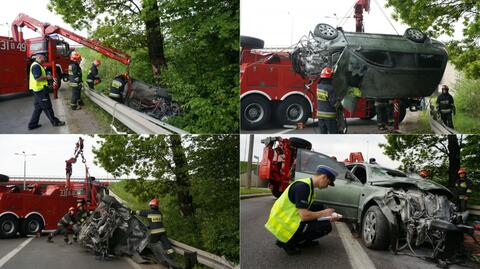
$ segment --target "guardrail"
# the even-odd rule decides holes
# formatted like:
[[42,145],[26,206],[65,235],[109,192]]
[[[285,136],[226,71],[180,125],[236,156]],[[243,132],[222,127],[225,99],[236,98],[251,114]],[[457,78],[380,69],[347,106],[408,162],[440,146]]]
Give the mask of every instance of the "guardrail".
[[469,205],[468,207],[467,205],[467,210],[469,210],[471,216],[472,215],[480,216],[480,205]]
[[432,131],[436,134],[458,134],[458,132],[453,129],[450,128],[444,124],[444,123],[437,120],[438,116],[435,112],[431,110],[431,107],[430,103],[427,105],[428,109],[429,121]]
[[91,100],[108,113],[112,115],[113,119],[117,119],[137,134],[188,134],[187,132],[145,114],[115,101],[108,97],[91,90],[85,85],[85,93]]
[[[197,261],[202,264],[212,268],[219,269],[240,269],[239,265],[234,264],[222,257],[220,257],[202,250],[193,247],[177,241],[172,239],[169,239],[171,242],[174,250],[181,255],[183,255],[187,252],[188,254],[193,252],[197,254]],[[121,204],[126,204],[126,202],[110,190],[109,195],[115,197]]]

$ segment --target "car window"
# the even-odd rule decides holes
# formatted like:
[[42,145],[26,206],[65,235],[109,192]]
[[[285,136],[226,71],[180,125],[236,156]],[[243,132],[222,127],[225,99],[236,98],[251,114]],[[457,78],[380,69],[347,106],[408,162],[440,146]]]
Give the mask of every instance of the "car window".
[[361,52],[360,50],[360,55],[368,61],[373,64],[384,66],[392,66],[392,62],[390,57],[389,56],[388,52],[384,51],[370,50],[362,50]]
[[364,184],[367,182],[367,175],[365,167],[361,166],[362,165],[357,165],[354,170],[353,173],[360,181],[363,185]]
[[349,172],[345,165],[337,161],[326,155],[312,151],[307,150],[299,149],[297,155],[296,163],[297,161],[296,171],[309,174],[314,174],[318,165],[325,165],[330,167],[337,171],[339,175],[338,179],[344,179],[347,172]]
[[397,67],[401,68],[408,67],[416,67],[416,65],[415,54],[411,53],[391,52],[390,51],[390,55],[394,66]]
[[400,171],[386,168],[376,166],[372,166],[371,169],[371,171],[372,177],[385,179],[392,178],[406,177],[408,176],[404,173]]
[[443,65],[444,60],[444,56],[440,55],[419,54],[418,54],[418,66],[424,68],[441,68]]

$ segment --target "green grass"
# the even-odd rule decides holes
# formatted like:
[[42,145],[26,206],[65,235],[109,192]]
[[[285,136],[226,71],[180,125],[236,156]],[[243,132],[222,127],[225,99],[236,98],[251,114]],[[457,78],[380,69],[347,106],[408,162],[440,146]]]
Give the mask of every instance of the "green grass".
[[127,193],[126,186],[127,180],[123,180],[121,181],[116,183],[110,184],[109,188],[118,196],[127,203],[129,208],[136,210],[141,210],[148,209],[148,204],[142,201],[139,201],[135,196],[128,192]]
[[453,116],[453,122],[455,129],[456,130],[460,133],[467,134],[476,134],[480,133],[480,121],[476,118],[466,113],[457,110],[457,114]]
[[420,124],[421,124],[420,128],[419,128],[412,133],[415,134],[431,134],[433,133],[430,126],[429,119],[428,111],[426,110],[422,110],[424,111],[419,111],[415,113],[420,113]]
[[249,189],[245,187],[241,187],[240,190],[240,195],[252,194],[265,193],[270,193],[272,192],[268,189],[264,188],[251,188]]
[[[241,161],[240,164],[240,174],[246,173],[247,172],[248,164],[247,162],[243,161]],[[256,164],[252,164],[252,168],[254,172],[255,171],[257,170],[257,166]]]

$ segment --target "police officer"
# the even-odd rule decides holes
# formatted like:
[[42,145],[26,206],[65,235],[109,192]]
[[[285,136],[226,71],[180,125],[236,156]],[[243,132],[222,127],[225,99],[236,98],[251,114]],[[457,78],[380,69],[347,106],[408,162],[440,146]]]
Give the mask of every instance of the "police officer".
[[437,109],[441,116],[441,118],[445,125],[453,129],[454,127],[453,125],[452,114],[455,114],[456,110],[453,97],[449,94],[449,88],[447,85],[443,85],[442,88],[442,92],[437,98]]
[[170,242],[168,239],[163,223],[163,215],[160,211],[158,205],[158,200],[155,198],[150,201],[149,205],[151,210],[143,210],[137,212],[139,216],[146,217],[148,220],[148,225],[150,236],[150,244],[154,245],[160,241],[164,251],[170,258],[174,251]]
[[325,134],[338,134],[337,114],[337,110],[341,106],[340,102],[337,98],[336,94],[332,85],[332,81],[333,71],[330,67],[325,67],[322,71],[320,75],[320,81],[317,87],[317,115],[319,122],[320,133]]
[[125,92],[125,85],[126,85],[128,81],[127,74],[120,74],[115,77],[112,81],[110,89],[109,97],[113,99],[118,102],[123,103],[124,99]]
[[77,110],[81,108],[80,106],[83,105],[83,101],[81,99],[81,90],[83,85],[82,72],[80,65],[80,63],[82,60],[80,53],[73,51],[70,57],[71,62],[70,62],[68,70],[69,76],[69,85],[72,90],[72,94],[71,101],[70,105],[72,110]]
[[456,189],[458,207],[460,211],[464,211],[467,210],[467,200],[469,199],[469,195],[472,193],[473,185],[473,181],[468,178],[467,178],[465,169],[464,168],[460,168],[458,172],[459,177],[456,182],[455,185],[455,191]]
[[73,231],[73,238],[74,242],[77,242],[78,236],[80,232],[82,226],[88,218],[89,214],[88,210],[84,206],[83,202],[79,202],[78,204],[77,202],[77,208],[74,219],[75,220],[75,224],[74,224],[72,229]]
[[387,126],[388,122],[388,114],[389,100],[387,99],[382,98],[379,98],[375,99],[375,106],[377,117],[377,127],[379,131],[384,131],[388,130]]
[[75,209],[74,207],[70,207],[68,212],[63,216],[57,224],[57,229],[52,233],[50,233],[47,239],[47,242],[52,243],[53,243],[53,237],[59,234],[64,234],[64,239],[65,243],[69,244],[69,245],[73,243],[69,240],[68,233],[68,228],[70,225],[74,225],[74,221]]
[[102,63],[98,60],[94,60],[90,68],[89,72],[87,76],[87,82],[88,86],[92,89],[94,89],[94,85],[100,84],[101,80],[98,74],[98,66],[102,65],[100,64]]
[[31,117],[30,121],[28,124],[28,129],[31,130],[41,127],[38,123],[41,114],[43,111],[50,121],[53,126],[61,126],[65,125],[65,121],[60,121],[54,114],[50,97],[48,84],[48,80],[52,80],[52,76],[47,74],[42,64],[46,61],[46,57],[41,54],[36,56],[36,61],[33,62],[30,68],[29,77],[29,89],[33,91],[34,95],[34,110]]
[[[324,209],[322,205],[314,202],[315,188],[323,189],[333,185],[338,172],[327,166],[321,165],[316,168],[316,174],[309,178],[301,179],[297,180],[290,184],[280,197],[276,201],[271,210],[269,218],[265,226],[277,239],[276,245],[284,249],[287,254],[296,254],[300,252],[300,247],[312,246],[319,243],[315,240],[331,232],[332,228],[331,222],[338,220],[339,216],[332,216],[335,210],[330,208]],[[329,217],[329,219],[320,219],[318,218]]]

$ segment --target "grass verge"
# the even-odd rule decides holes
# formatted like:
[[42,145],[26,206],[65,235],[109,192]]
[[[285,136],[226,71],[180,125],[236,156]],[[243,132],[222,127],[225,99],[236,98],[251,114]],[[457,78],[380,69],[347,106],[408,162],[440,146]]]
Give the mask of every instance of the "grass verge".
[[269,193],[272,192],[268,189],[264,188],[249,188],[249,189],[245,187],[241,187],[240,190],[240,195],[252,194],[265,193]]

